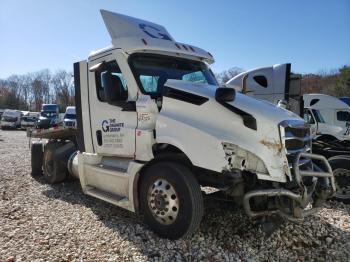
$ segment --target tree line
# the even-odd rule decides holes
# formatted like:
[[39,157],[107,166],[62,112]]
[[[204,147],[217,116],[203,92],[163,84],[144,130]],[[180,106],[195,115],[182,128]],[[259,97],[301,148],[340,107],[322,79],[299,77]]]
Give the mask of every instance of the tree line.
[[64,70],[59,70],[54,73],[47,69],[45,69],[40,71],[29,73],[22,75],[14,74],[5,79],[0,79],[0,109],[15,109],[29,111],[35,111],[39,112],[43,103],[55,103],[59,105],[61,112],[65,111],[66,106],[70,105],[74,105],[74,86],[72,73]]

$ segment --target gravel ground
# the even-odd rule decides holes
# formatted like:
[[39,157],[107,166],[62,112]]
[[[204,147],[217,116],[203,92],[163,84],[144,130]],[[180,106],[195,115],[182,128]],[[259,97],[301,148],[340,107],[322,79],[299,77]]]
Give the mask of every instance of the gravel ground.
[[135,214],[87,196],[83,195],[78,181],[52,186],[46,185],[41,178],[35,180],[30,175],[30,155],[24,131],[0,131],[0,261],[202,261],[266,261],[291,260],[308,261],[312,260],[323,261],[350,261],[350,206],[330,201],[319,213],[310,217],[300,224],[286,223],[268,237],[261,231],[260,227],[250,221],[241,210],[209,198],[205,200],[205,214],[199,230],[191,239],[172,241],[159,238],[142,224]]

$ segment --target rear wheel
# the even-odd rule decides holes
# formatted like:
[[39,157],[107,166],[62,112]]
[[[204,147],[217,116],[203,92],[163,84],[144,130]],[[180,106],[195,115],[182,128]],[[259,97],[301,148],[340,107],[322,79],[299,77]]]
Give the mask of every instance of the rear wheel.
[[33,177],[37,176],[42,175],[43,157],[43,150],[42,143],[38,142],[34,142],[31,146],[31,166],[32,170],[31,174]]
[[54,156],[55,155],[55,151],[60,147],[64,145],[63,143],[57,142],[49,142],[45,147],[43,158],[43,172],[45,180],[50,184],[59,183],[65,180],[65,179],[67,175],[66,167],[56,160]]
[[176,239],[189,236],[199,227],[203,214],[203,200],[200,187],[191,171],[184,166],[168,162],[159,162],[147,168],[142,177],[140,195],[140,206],[143,217],[145,223],[149,225],[151,229],[161,236],[172,239]]
[[336,189],[336,193],[334,197],[336,200],[348,203],[350,202],[350,163],[349,159],[335,158],[337,159],[330,159],[329,162],[332,168],[335,179]]

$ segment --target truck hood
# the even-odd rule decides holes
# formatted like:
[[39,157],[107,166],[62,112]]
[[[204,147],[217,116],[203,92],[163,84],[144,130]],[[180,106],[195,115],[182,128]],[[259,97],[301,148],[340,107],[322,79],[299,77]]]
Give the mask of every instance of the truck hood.
[[[226,102],[230,105],[250,114],[258,120],[266,122],[273,122],[277,124],[281,122],[286,120],[299,121],[306,122],[300,117],[294,113],[285,109],[278,107],[271,103],[261,100],[256,99],[240,93],[236,92],[235,100],[231,102]],[[199,83],[189,82],[186,81],[169,79],[165,84],[166,86],[186,92],[197,95],[202,96],[215,101],[215,93],[218,86]]]

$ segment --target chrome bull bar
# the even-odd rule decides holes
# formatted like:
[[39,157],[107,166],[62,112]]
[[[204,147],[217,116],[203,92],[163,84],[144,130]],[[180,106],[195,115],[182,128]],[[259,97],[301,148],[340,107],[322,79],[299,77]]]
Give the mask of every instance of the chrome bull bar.
[[[293,164],[294,173],[296,182],[301,190],[301,193],[296,193],[290,190],[284,188],[268,189],[254,190],[246,193],[243,199],[243,206],[247,215],[251,217],[266,216],[277,214],[291,221],[298,221],[302,220],[307,216],[316,212],[328,197],[333,196],[336,190],[334,177],[330,166],[326,158],[320,155],[308,153],[299,153],[296,157]],[[282,207],[278,207],[274,210],[252,211],[250,203],[250,199],[255,197],[286,197],[292,200],[293,205],[291,213],[287,213]],[[316,171],[312,170],[300,170],[299,162],[302,157],[320,161],[327,170],[325,172],[315,164],[312,165]],[[311,186],[307,187],[304,185],[302,179],[304,177],[313,177],[313,182]],[[318,178],[322,178],[324,188],[320,190],[315,191]],[[314,192],[316,195],[312,209],[304,210],[313,198]]]

